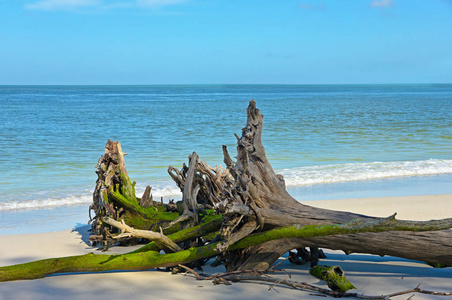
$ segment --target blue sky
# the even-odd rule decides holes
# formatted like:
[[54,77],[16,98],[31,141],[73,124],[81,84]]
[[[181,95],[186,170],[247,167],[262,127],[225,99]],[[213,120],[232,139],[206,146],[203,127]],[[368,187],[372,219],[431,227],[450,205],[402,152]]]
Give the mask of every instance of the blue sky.
[[408,83],[452,83],[452,0],[302,0],[298,1],[286,0],[113,0],[0,0],[0,84],[226,84],[230,83],[321,84]]

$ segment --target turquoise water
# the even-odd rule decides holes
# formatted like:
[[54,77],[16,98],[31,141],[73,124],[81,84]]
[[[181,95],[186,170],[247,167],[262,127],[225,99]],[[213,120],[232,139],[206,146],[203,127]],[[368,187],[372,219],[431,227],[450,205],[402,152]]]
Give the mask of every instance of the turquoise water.
[[88,220],[88,208],[96,179],[95,166],[108,139],[119,140],[126,153],[126,164],[130,177],[137,182],[137,192],[141,194],[146,185],[152,185],[154,197],[177,198],[181,196],[167,174],[168,165],[180,167],[194,150],[210,165],[222,164],[221,146],[225,144],[233,154],[236,140],[233,133],[239,134],[246,121],[246,108],[250,99],[255,99],[264,116],[264,133],[263,140],[267,155],[274,168],[285,176],[289,191],[299,200],[333,199],[359,197],[393,196],[452,193],[452,85],[222,85],[202,86],[0,86],[0,166],[2,173],[0,180],[0,234],[30,232],[65,229]]

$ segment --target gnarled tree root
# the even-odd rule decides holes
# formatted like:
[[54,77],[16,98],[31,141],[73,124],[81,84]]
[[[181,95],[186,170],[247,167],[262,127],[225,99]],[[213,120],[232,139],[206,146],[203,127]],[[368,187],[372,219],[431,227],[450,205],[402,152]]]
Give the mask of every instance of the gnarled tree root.
[[[116,270],[146,270],[158,267],[171,267],[218,255],[217,248],[220,242],[192,248],[174,253],[160,254],[155,251],[141,251],[120,255],[91,254],[69,257],[46,259],[17,265],[0,267],[0,281],[5,281],[41,278],[51,274],[77,272],[98,272]],[[349,234],[368,232],[379,232],[387,230],[409,231],[414,230],[426,230],[452,228],[452,219],[446,219],[441,222],[435,221],[421,222],[421,225],[412,224],[399,226],[400,221],[392,217],[367,222],[356,220],[345,224],[317,226],[313,225],[303,226],[289,226],[255,234],[244,238],[234,244],[229,246],[228,250],[231,251],[259,245],[269,241],[290,238],[303,238]]]

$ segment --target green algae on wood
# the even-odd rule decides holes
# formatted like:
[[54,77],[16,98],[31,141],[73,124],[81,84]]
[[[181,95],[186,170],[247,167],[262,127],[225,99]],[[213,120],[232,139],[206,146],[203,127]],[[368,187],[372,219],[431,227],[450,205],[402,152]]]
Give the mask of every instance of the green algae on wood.
[[[95,217],[90,220],[92,223],[92,233],[99,238],[105,236],[105,229],[108,229],[109,233],[113,233],[117,230],[102,222],[102,218],[106,216],[116,220],[123,219],[128,225],[137,229],[158,231],[160,227],[166,227],[166,225],[178,217],[177,213],[170,211],[169,206],[161,204],[162,207],[156,209],[156,206],[142,207],[139,202],[140,199],[136,197],[135,190],[135,182],[132,182],[127,173],[124,160],[125,153],[123,153],[120,142],[108,141],[105,148],[105,154],[99,159],[96,172],[98,176],[95,190],[93,194],[93,203],[89,208],[95,212]],[[165,230],[164,234],[170,234],[175,232],[179,229],[175,226]],[[104,237],[102,241],[107,242]]]
[[439,220],[423,221],[408,221],[395,219],[395,214],[387,218],[383,218],[370,221],[365,221],[358,218],[344,224],[332,225],[305,225],[307,226],[296,225],[278,228],[261,233],[252,235],[239,241],[231,246],[230,250],[250,247],[254,245],[277,239],[286,238],[305,238],[325,236],[360,233],[371,232],[398,231],[427,231],[440,230],[452,228],[452,218]]
[[[168,236],[173,242],[178,243],[193,239],[199,237],[204,237],[208,235],[215,234],[217,233],[221,226],[222,220],[222,215],[215,215],[213,216],[209,216],[201,221],[204,221],[196,226],[179,231]],[[157,251],[161,249],[154,242],[150,242],[150,243],[132,252],[133,253],[143,252],[151,250],[152,251]]]
[[351,289],[356,289],[347,279],[343,270],[338,266],[321,266],[317,265],[310,269],[310,274],[318,278],[327,282],[329,288],[334,291],[345,292]]
[[[217,246],[221,243],[214,243],[201,247],[191,248],[175,253],[163,254],[145,249],[139,252],[133,252],[121,255],[90,254],[70,257],[48,259],[10,266],[0,267],[0,281],[41,278],[48,275],[58,273],[83,272],[96,272],[116,270],[146,270],[158,267],[168,267],[191,262],[201,259],[212,257],[218,255]],[[363,222],[353,221],[346,224],[338,225],[308,226],[290,226],[248,236],[230,246],[228,250],[242,249],[258,245],[271,240],[285,238],[295,237],[299,238],[317,236],[323,236],[361,232],[383,232],[385,222],[403,222],[390,218],[369,222]],[[434,221],[422,222],[418,229],[423,230],[430,227],[429,222],[433,222],[438,230],[452,227],[452,219],[445,219],[446,221],[440,226]],[[387,230],[395,230],[394,228],[401,230],[416,229],[412,223],[409,227],[399,226],[389,226]],[[354,227],[355,223],[359,223],[358,228]]]

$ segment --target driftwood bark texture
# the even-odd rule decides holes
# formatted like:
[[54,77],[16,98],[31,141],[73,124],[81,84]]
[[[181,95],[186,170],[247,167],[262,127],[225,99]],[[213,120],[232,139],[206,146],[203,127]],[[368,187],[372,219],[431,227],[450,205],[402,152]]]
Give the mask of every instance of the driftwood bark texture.
[[[282,176],[276,175],[266,157],[262,141],[263,117],[253,100],[247,110],[247,123],[238,141],[237,152],[237,161],[233,162],[225,150],[225,162],[230,172],[235,178],[232,190],[227,190],[229,196],[224,199],[221,205],[226,220],[231,219],[230,223],[223,222],[223,230],[226,240],[234,241],[236,236],[240,237],[256,231],[296,224],[301,225],[319,225],[347,223],[354,219],[369,221],[376,220],[372,217],[345,212],[321,209],[301,204],[287,193]],[[334,235],[326,237],[291,238],[263,243],[257,247],[232,254],[228,253],[229,258],[226,262],[229,270],[244,269],[266,269],[284,253],[290,250],[305,247],[320,247],[344,251],[348,253],[354,252],[396,256],[411,259],[424,261],[433,265],[452,266],[452,244],[449,240],[452,236],[452,230],[437,230],[433,229],[427,233],[414,231],[398,231],[392,230],[381,232]],[[401,224],[414,224],[410,221],[401,221]],[[253,232],[249,227],[255,227]]]
[[263,116],[252,99],[247,110],[247,122],[240,137],[237,136],[237,158],[233,160],[224,145],[223,150],[225,167],[211,167],[194,152],[189,157],[188,167],[185,163],[180,170],[170,166],[168,172],[182,192],[182,201],[165,204],[153,200],[149,186],[141,198],[136,197],[134,186],[126,171],[123,152],[119,142],[108,141],[104,153],[97,165],[98,178],[90,211],[94,211],[94,216],[90,217],[92,224],[92,241],[108,246],[115,242],[146,241],[150,242],[138,250],[124,255],[87,255],[39,261],[21,265],[0,268],[0,281],[37,278],[50,274],[64,272],[123,270],[140,270],[158,267],[173,267],[183,264],[189,267],[200,266],[213,256],[217,258],[216,264],[224,263],[229,273],[251,270],[257,273],[268,269],[282,254],[297,248],[297,254],[292,253],[291,258],[296,261],[298,255],[305,253],[304,248],[309,246],[315,265],[319,247],[354,252],[394,256],[423,261],[435,266],[452,266],[452,219],[435,220],[423,222],[396,220],[394,216],[383,219],[346,212],[321,209],[301,204],[289,195],[286,190],[283,177],[275,173],[266,156],[262,142]]

